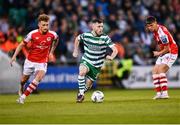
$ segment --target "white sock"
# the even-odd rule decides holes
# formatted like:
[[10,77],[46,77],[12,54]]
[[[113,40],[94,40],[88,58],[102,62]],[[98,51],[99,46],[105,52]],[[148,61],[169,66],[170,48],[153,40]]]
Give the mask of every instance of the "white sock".
[[84,90],[79,90],[80,94],[83,95],[84,95]]

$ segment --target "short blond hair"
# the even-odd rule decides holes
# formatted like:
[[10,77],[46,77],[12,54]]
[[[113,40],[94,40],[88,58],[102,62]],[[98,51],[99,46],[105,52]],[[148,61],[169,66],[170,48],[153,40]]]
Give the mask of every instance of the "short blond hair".
[[43,21],[48,22],[49,20],[49,16],[46,14],[40,14],[38,18],[38,22]]

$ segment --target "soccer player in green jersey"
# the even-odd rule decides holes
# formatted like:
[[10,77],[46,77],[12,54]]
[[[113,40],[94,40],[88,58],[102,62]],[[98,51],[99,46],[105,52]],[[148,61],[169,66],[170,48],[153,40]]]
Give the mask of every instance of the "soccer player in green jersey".
[[[84,94],[87,90],[91,88],[93,83],[97,78],[98,75],[103,64],[105,59],[112,60],[116,57],[117,53],[117,50],[115,46],[107,35],[103,34],[103,21],[99,19],[94,19],[92,22],[92,31],[78,35],[75,40],[74,45],[73,57],[77,57],[78,55],[79,42],[83,42],[84,46],[84,53],[81,59],[81,61],[79,67],[78,83],[79,87],[79,91],[77,97],[77,102],[81,103],[84,99]],[[106,51],[108,46],[109,47],[113,50],[112,51],[111,55],[106,55]]]

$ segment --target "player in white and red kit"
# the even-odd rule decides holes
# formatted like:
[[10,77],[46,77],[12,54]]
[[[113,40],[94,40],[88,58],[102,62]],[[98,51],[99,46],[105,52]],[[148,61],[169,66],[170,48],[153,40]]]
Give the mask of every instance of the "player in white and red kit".
[[[16,49],[16,50],[11,60],[10,64],[12,65],[12,64],[16,59],[16,57],[23,47],[24,46],[29,42],[32,44],[28,55],[25,61],[24,65],[23,74],[21,80],[19,92],[20,97],[19,98],[17,101],[19,103],[23,104],[26,97],[36,89],[39,83],[45,75],[45,74],[47,70],[47,63],[49,59],[51,61],[54,57],[54,51],[58,43],[58,36],[54,31],[50,31],[49,28],[49,16],[45,14],[41,14],[38,18],[38,26],[39,28],[30,32],[19,45]],[[29,85],[26,90],[24,90],[24,86],[27,81],[29,78],[33,73],[35,74],[35,78],[34,79]]]
[[151,32],[153,33],[154,39],[156,42],[159,48],[159,51],[155,51],[153,52],[154,56],[158,57],[155,65],[153,68],[152,73],[153,83],[155,87],[156,93],[156,94],[153,99],[165,99],[169,98],[168,92],[168,88],[167,84],[168,82],[167,78],[166,73],[172,65],[176,60],[178,56],[178,47],[172,36],[165,26],[161,25],[158,24],[155,17],[152,16],[148,16],[146,20],[146,29]]

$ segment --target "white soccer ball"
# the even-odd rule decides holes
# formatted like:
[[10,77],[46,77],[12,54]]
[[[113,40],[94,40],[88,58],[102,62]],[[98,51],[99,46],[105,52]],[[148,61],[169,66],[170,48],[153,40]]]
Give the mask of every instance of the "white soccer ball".
[[94,91],[91,97],[91,100],[94,102],[98,103],[103,102],[104,98],[104,96],[103,92],[102,92],[98,90],[96,91]]

